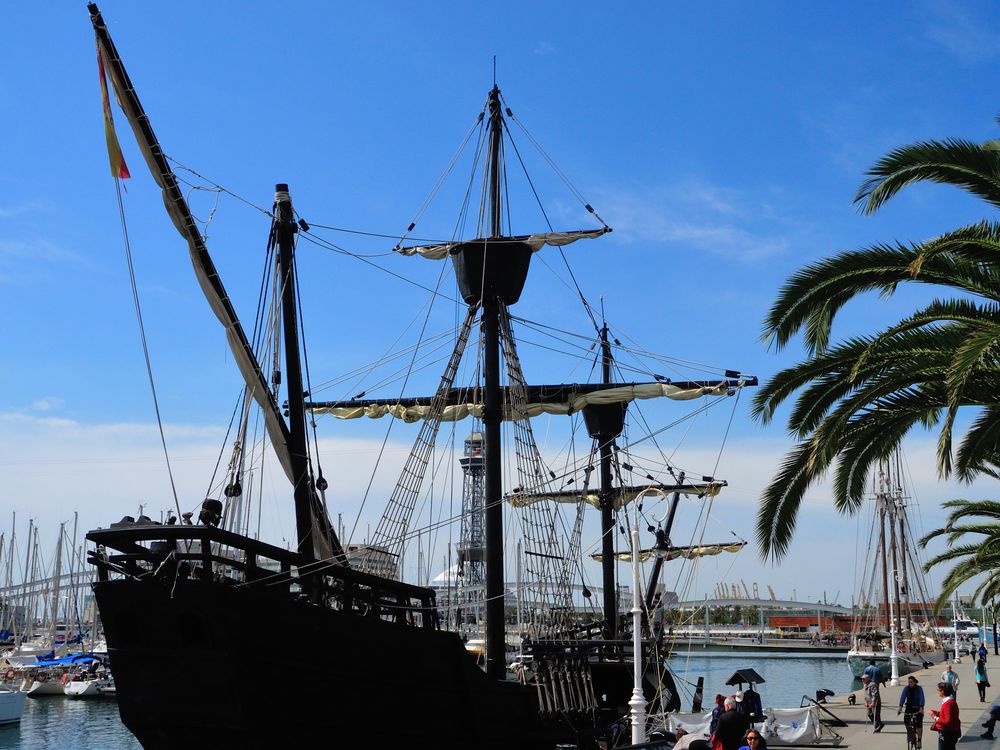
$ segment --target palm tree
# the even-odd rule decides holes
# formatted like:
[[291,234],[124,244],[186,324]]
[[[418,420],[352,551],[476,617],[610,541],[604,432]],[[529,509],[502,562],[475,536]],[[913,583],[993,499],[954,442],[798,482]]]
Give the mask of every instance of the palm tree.
[[982,602],[989,601],[1000,595],[1000,502],[988,500],[980,501],[960,500],[947,501],[943,506],[952,509],[945,526],[929,533],[920,540],[921,545],[926,546],[930,540],[944,535],[950,549],[929,560],[925,565],[925,569],[952,562],[952,567],[946,574],[937,603],[938,611],[958,588],[971,580],[982,576],[972,597]]
[[[776,375],[754,398],[752,414],[763,423],[770,422],[780,404],[798,392],[788,425],[797,442],[764,492],[758,514],[757,536],[765,555],[780,559],[787,549],[805,491],[830,468],[834,469],[834,502],[839,511],[853,514],[862,502],[872,464],[889,456],[913,427],[938,427],[938,471],[943,478],[955,473],[964,481],[983,473],[1000,477],[1000,222],[982,221],[922,243],[874,246],[837,255],[801,269],[783,286],[766,319],[762,338],[778,350],[802,329],[810,357]],[[869,170],[855,200],[864,213],[873,213],[907,185],[927,181],[957,186],[1000,209],[1000,140],[979,144],[960,140],[922,142],[892,151]],[[853,297],[872,290],[887,298],[903,283],[936,285],[948,294],[886,329],[831,346],[829,333],[836,314]],[[973,406],[979,412],[953,455],[953,424],[961,406]]]

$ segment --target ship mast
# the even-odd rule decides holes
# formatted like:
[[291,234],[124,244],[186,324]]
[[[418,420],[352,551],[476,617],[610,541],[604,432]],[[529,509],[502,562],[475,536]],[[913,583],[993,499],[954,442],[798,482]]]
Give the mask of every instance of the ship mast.
[[891,477],[888,499],[891,504],[891,509],[889,517],[890,543],[892,571],[893,597],[895,608],[892,626],[897,634],[901,635],[902,631],[900,622],[902,616],[900,603],[899,566],[899,558],[897,554],[896,513],[899,513],[895,495],[891,487]]
[[908,572],[908,550],[906,536],[906,499],[904,495],[902,476],[901,456],[898,452],[894,454],[895,474],[894,496],[897,513],[899,532],[899,548],[901,552],[901,569],[902,595],[907,614],[905,631],[907,639],[913,640],[913,624],[914,620],[912,604],[910,597],[910,588]]
[[[605,638],[610,640],[617,636],[617,590],[615,572],[614,532],[616,527],[614,515],[615,505],[615,493],[612,484],[612,443],[617,434],[608,434],[609,430],[602,430],[596,435],[599,442],[601,494],[600,498],[602,542],[602,578],[605,627]],[[608,329],[605,322],[601,330],[602,368],[602,383],[611,384],[612,356],[608,336]]]
[[280,285],[282,292],[282,314],[288,406],[289,434],[288,444],[291,461],[298,548],[301,554],[314,558],[311,482],[308,457],[300,354],[299,349],[294,262],[294,237],[296,228],[287,184],[277,184],[275,188],[276,218],[274,228],[274,238],[278,246]]
[[886,539],[886,501],[884,469],[880,473],[880,490],[878,496],[880,527],[880,542],[879,547],[881,562],[882,586],[886,628],[890,633],[892,628],[889,605],[888,567],[887,562]]
[[[506,676],[505,644],[503,532],[503,515],[501,445],[502,412],[500,382],[500,342],[499,299],[490,283],[483,284],[481,333],[484,349],[484,392],[483,413],[485,469],[484,523],[485,559],[486,673],[495,679],[502,680]],[[489,183],[491,239],[502,237],[501,174],[501,152],[503,124],[498,86],[494,85],[489,97],[490,125],[489,162]],[[488,267],[490,253],[483,252],[484,276],[494,270]]]

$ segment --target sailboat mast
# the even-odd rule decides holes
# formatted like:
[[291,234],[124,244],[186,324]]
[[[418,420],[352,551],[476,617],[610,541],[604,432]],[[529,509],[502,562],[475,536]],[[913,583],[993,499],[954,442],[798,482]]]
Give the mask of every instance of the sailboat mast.
[[[484,526],[485,560],[486,672],[492,679],[503,680],[506,674],[505,645],[503,530],[501,439],[502,412],[500,382],[500,346],[499,299],[491,288],[483,290],[481,332],[484,349],[484,382],[483,423],[485,441],[484,448]],[[501,172],[500,155],[502,132],[502,120],[498,88],[494,86],[490,94],[489,103],[491,127],[490,138],[490,167],[489,178],[491,237],[501,237]],[[489,262],[490,253],[484,253],[484,265]]]
[[[7,569],[4,586],[10,592],[12,591],[13,577],[13,568],[14,558],[16,551],[16,538],[15,534],[16,530],[16,512],[12,512],[12,523],[7,555]],[[6,605],[2,610],[3,618],[0,622],[0,630],[10,630],[16,633],[16,628],[13,624],[14,602],[13,596],[9,594]],[[15,644],[18,642],[15,637]]]
[[895,609],[894,621],[892,625],[895,629],[896,633],[901,634],[900,619],[901,618],[899,577],[897,547],[897,540],[895,520],[896,508],[895,498],[890,495],[891,511],[889,518],[890,540],[891,559],[892,563],[893,593]]
[[886,498],[884,492],[880,492],[879,497],[880,533],[880,550],[882,574],[882,583],[886,629],[889,630],[891,627],[889,609],[888,571],[886,549],[886,531],[885,527],[886,517],[886,511],[885,504]]
[[896,507],[899,530],[899,548],[901,557],[902,595],[907,614],[907,624],[906,631],[907,637],[912,639],[914,618],[912,603],[910,596],[910,589],[908,567],[909,550],[907,545],[906,528],[906,499],[904,493],[902,474],[901,454],[897,451],[894,457],[896,482],[893,493]]
[[288,406],[289,434],[288,444],[292,465],[296,524],[299,553],[314,557],[311,505],[312,497],[307,450],[307,440],[298,333],[295,277],[294,272],[294,245],[295,223],[287,184],[277,184],[275,190],[276,219],[275,230],[279,253],[280,287],[282,291],[282,310]]
[[[614,490],[612,486],[612,456],[611,445],[613,436],[599,435],[601,493],[602,569],[603,601],[605,625],[605,638],[614,639],[618,633],[617,616],[617,590],[615,572],[614,531],[616,527],[614,516]],[[612,364],[612,356],[608,336],[608,329],[606,323],[601,330],[602,366],[602,383],[611,384]]]
[[59,538],[57,543],[54,570],[52,581],[52,592],[50,608],[50,613],[49,634],[50,644],[54,649],[55,643],[55,635],[57,623],[60,591],[61,567],[62,550],[65,524],[63,522],[60,526]]
[[903,592],[904,603],[907,611],[907,626],[906,630],[908,637],[912,637],[914,617],[912,603],[910,597],[910,593],[908,569],[908,556],[906,543],[905,526],[905,510],[902,504],[902,498],[900,498],[899,529],[900,548],[902,552],[901,569],[902,574]]
[[[23,579],[24,583],[33,582],[34,578],[33,555],[33,539],[35,534],[33,520],[29,518],[29,527],[26,542],[26,553]],[[33,586],[27,586],[24,591],[22,598],[26,608],[24,626],[24,631],[28,638],[32,637],[34,625],[34,599]],[[19,645],[21,641],[15,641]]]

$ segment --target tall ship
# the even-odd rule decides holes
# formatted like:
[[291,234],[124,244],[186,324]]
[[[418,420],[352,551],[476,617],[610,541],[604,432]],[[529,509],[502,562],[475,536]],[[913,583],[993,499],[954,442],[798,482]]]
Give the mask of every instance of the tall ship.
[[[146,749],[214,747],[270,748],[327,739],[341,746],[552,749],[569,742],[581,748],[624,746],[631,707],[662,713],[681,707],[681,693],[666,664],[667,650],[653,617],[665,562],[740,551],[743,539],[680,538],[676,523],[682,503],[699,503],[702,516],[727,483],[710,472],[685,471],[670,460],[638,405],[658,398],[697,406],[687,417],[727,402],[735,409],[739,392],[757,379],[723,367],[712,379],[676,379],[659,375],[644,358],[672,368],[679,363],[621,343],[604,317],[587,305],[593,330],[583,337],[514,316],[536,255],[611,232],[589,204],[583,206],[596,226],[584,231],[513,232],[507,163],[524,163],[512,135],[513,112],[495,83],[466,138],[474,162],[452,240],[429,242],[411,238],[414,220],[393,247],[394,257],[450,263],[461,302],[442,357],[443,371],[430,395],[380,397],[365,387],[349,399],[321,400],[308,365],[301,315],[297,247],[318,235],[295,210],[289,185],[278,184],[263,228],[265,276],[252,332],[243,327],[170,160],[161,147],[97,7],[89,5],[101,63],[175,226],[186,241],[195,276],[225,334],[245,384],[234,419],[232,450],[208,497],[162,521],[129,517],[88,534],[98,578],[94,588],[108,646],[122,720]],[[362,418],[412,423],[416,436],[385,507],[363,544],[352,544],[330,514],[325,493],[339,478],[322,474],[316,425],[323,416],[345,425]],[[452,568],[472,580],[442,606],[437,588],[404,581],[406,552],[428,528],[415,521],[440,464],[439,437],[462,419],[472,423],[463,466],[477,481],[463,519],[450,516],[434,525],[468,524]],[[289,485],[298,543],[290,550],[259,539],[249,507],[265,443]],[[531,384],[524,373],[515,332],[555,332],[592,370],[589,382]],[[579,430],[585,450],[562,449],[554,459],[536,442],[531,420],[544,414],[564,418]],[[648,560],[650,569],[633,595],[642,599],[632,618],[623,618],[615,563],[624,556]],[[418,346],[383,358],[409,373],[426,365]],[[106,94],[106,124],[116,178],[123,166]],[[472,618],[482,630],[482,664],[461,634]],[[510,595],[505,567],[517,535],[517,591]],[[586,559],[600,564],[600,602],[586,584]],[[332,306],[330,313],[364,327],[356,312]],[[584,541],[589,525],[599,526],[596,543]],[[615,356],[623,351],[636,360],[626,368]],[[440,281],[430,300],[444,295]]]
[[852,647],[846,656],[854,677],[860,677],[873,660],[885,677],[905,675],[923,668],[928,661],[935,661],[931,652],[941,649],[928,617],[932,599],[929,595],[915,544],[915,538],[908,514],[909,500],[902,481],[903,461],[899,451],[881,461],[874,476],[872,523],[861,554],[862,579],[852,634]]

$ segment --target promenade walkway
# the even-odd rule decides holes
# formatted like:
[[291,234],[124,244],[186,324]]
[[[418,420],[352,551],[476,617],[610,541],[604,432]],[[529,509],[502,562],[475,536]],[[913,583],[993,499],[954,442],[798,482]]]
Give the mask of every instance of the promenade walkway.
[[[906,683],[906,677],[900,677],[900,686],[895,687],[888,685],[881,689],[883,707],[881,716],[886,727],[879,733],[873,733],[873,726],[868,722],[862,691],[855,691],[856,705],[848,705],[847,694],[832,697],[825,703],[829,710],[847,723],[847,727],[833,729],[845,738],[841,746],[879,750],[906,750],[906,735],[902,717],[896,715],[901,690]],[[961,681],[957,697],[963,734],[958,746],[967,750],[1000,750],[1000,722],[995,731],[996,741],[979,737],[986,730],[980,725],[987,719],[990,705],[1000,698],[1000,658],[991,654],[987,663],[988,672],[995,669],[993,680],[998,685],[987,689],[985,702],[980,702],[972,672],[975,661],[970,657],[963,657],[962,662],[953,666]],[[926,708],[940,708],[940,700],[935,689],[945,665],[940,664],[914,673],[925,692]],[[929,728],[934,718],[925,714],[922,747],[926,750],[936,750],[939,736]]]

